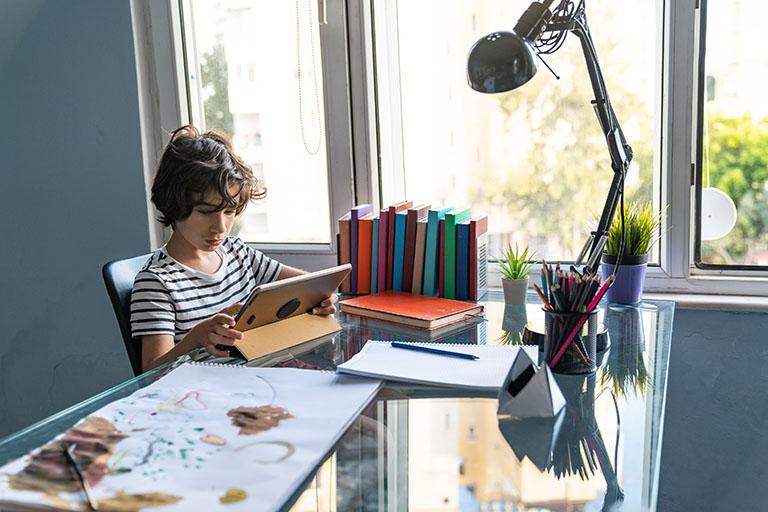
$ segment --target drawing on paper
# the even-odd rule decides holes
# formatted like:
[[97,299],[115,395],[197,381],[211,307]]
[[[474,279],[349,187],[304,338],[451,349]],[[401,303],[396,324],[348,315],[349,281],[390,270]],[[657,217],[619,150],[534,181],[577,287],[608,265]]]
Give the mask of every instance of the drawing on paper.
[[228,411],[227,415],[232,417],[232,424],[240,427],[239,435],[251,435],[268,430],[277,426],[280,421],[286,419],[294,417],[287,411],[279,407],[266,406],[256,407],[240,407]]

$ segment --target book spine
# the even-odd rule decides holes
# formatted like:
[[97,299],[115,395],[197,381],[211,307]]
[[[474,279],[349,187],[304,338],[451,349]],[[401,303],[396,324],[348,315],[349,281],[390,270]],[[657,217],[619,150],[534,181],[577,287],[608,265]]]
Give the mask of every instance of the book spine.
[[380,224],[379,215],[373,218],[373,224],[371,242],[371,252],[370,254],[371,262],[370,273],[371,271],[370,286],[370,293],[377,293],[378,287],[378,242],[379,222]]
[[422,291],[423,274],[424,266],[425,244],[427,223],[427,219],[422,219],[417,223],[416,234],[416,240],[414,252],[413,275],[411,290],[412,293],[421,295]]
[[393,267],[393,285],[392,289],[396,291],[402,291],[403,281],[404,250],[406,225],[406,215],[404,212],[396,214],[395,227],[394,252]]
[[444,297],[445,271],[445,218],[439,220],[438,229],[438,272],[438,297]]
[[469,250],[470,220],[465,220],[458,224],[456,228],[456,262],[455,289],[456,299],[464,301],[469,300]]
[[352,266],[350,277],[351,277],[351,289],[352,293],[358,293],[357,287],[358,273],[358,249],[359,227],[359,219],[372,211],[372,205],[368,204],[353,207],[350,211],[351,218],[350,221],[350,262]]
[[409,209],[406,216],[406,223],[404,243],[403,271],[402,284],[402,291],[411,292],[412,287],[413,267],[413,260],[415,244],[416,225],[418,218],[418,211],[415,209]]
[[[340,265],[350,263],[350,214],[348,214],[338,220],[338,235],[337,240],[338,262]],[[341,284],[339,289],[341,293],[351,293],[351,279],[348,275]]]
[[393,270],[395,241],[395,221],[397,210],[394,205],[389,207],[388,215],[387,252],[386,290],[390,290],[393,289]]
[[487,274],[488,270],[488,259],[487,255],[488,243],[488,217],[484,215],[470,220],[469,251],[469,255],[470,259],[469,264],[470,273],[469,278],[469,300],[476,301],[481,299],[487,294],[488,284]]
[[462,221],[468,219],[471,211],[467,208],[462,210],[454,211],[447,213],[445,217],[445,236],[444,240],[445,254],[444,287],[445,298],[455,299],[456,253],[456,225]]
[[359,220],[358,235],[358,267],[357,294],[368,294],[371,290],[371,259],[372,241],[373,217],[369,214]]
[[387,290],[387,265],[388,243],[388,208],[385,208],[380,211],[379,222],[378,245],[378,256],[377,261],[378,265],[377,274],[377,290],[380,292]]

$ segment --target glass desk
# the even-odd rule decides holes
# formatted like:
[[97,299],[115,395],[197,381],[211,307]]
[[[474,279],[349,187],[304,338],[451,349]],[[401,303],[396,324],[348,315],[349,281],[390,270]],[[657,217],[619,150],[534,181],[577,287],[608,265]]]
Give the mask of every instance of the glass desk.
[[[588,375],[555,375],[568,403],[555,420],[517,419],[497,415],[496,396],[388,382],[313,474],[284,506],[285,510],[307,511],[388,510],[502,511],[513,510],[589,511],[606,510],[638,511],[655,510],[657,493],[669,349],[674,308],[673,302],[645,301],[636,307],[601,304],[600,322],[607,327],[610,346],[598,354],[598,371]],[[331,369],[356,353],[368,339],[428,341],[426,333],[377,321],[337,314],[344,331],[247,364],[251,366],[280,366]],[[529,294],[527,306],[504,306],[501,295],[492,291],[485,303],[487,321],[474,319],[441,333],[434,339],[448,343],[522,344],[526,323],[535,332],[544,321],[537,295]],[[94,411],[155,381],[172,366],[165,366],[137,377],[0,440],[0,464],[28,453]]]

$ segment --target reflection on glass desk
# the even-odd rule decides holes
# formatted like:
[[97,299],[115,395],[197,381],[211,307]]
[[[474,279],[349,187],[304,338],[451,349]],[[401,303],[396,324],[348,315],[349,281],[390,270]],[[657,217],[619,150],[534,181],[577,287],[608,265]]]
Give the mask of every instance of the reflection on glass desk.
[[[674,304],[670,302],[646,301],[634,307],[602,304],[599,320],[608,330],[607,346],[598,355],[598,371],[588,375],[555,375],[568,405],[553,419],[526,419],[498,416],[496,396],[390,382],[344,436],[325,461],[284,506],[286,510],[462,510],[609,510],[638,511],[655,510],[657,492],[668,359]],[[335,336],[321,339],[246,364],[254,366],[282,366],[330,370],[359,351],[367,339],[434,341],[477,344],[521,344],[525,326],[544,322],[537,296],[530,294],[527,306],[504,306],[499,293],[491,292],[485,304],[487,321],[474,319],[433,334],[382,322],[337,314],[344,330]],[[171,366],[163,367],[128,381],[0,441],[0,463],[24,455],[107,403],[128,395],[161,377]]]

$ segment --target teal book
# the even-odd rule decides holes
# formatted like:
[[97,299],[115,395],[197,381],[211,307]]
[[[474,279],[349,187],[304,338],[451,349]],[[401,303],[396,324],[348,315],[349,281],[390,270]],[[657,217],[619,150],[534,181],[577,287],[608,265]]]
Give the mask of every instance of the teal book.
[[379,229],[379,216],[377,215],[373,220],[372,244],[371,265],[371,278],[370,293],[377,293],[378,275],[378,251]]
[[405,235],[406,229],[407,211],[398,212],[395,216],[394,249],[393,262],[393,290],[398,291],[402,291],[403,270],[404,260]]
[[453,207],[438,207],[429,210],[427,218],[427,226],[424,259],[424,264],[422,287],[422,295],[433,296],[438,296],[439,256],[439,248],[438,244],[439,230],[439,223],[440,219],[444,218],[445,214],[453,209]]
[[456,277],[456,226],[463,221],[469,219],[471,213],[468,207],[463,209],[456,209],[445,214],[445,237],[444,242],[445,256],[444,285],[444,298],[456,299],[455,291]]
[[456,281],[455,290],[456,300],[469,301],[469,280],[470,262],[469,258],[470,246],[470,219],[466,219],[457,225],[456,242]]

